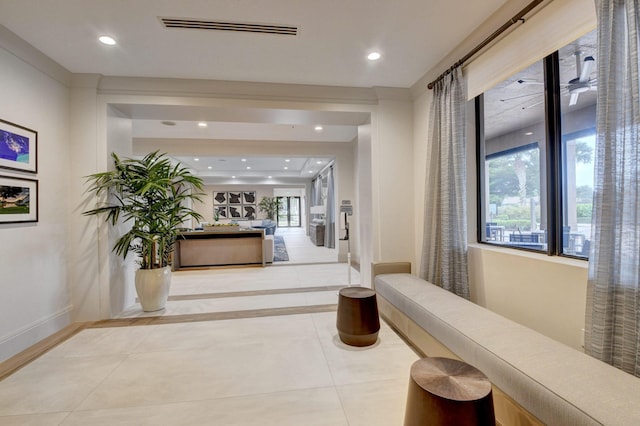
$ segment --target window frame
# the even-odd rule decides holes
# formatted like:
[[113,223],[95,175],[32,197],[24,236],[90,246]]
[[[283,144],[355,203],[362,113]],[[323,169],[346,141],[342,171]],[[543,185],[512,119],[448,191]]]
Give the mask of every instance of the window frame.
[[561,87],[559,61],[559,52],[555,51],[543,59],[544,81],[545,123],[545,141],[536,142],[540,148],[544,142],[546,155],[545,160],[546,186],[547,250],[539,250],[515,245],[490,242],[486,241],[486,214],[484,207],[486,183],[484,177],[487,157],[485,153],[484,126],[484,93],[474,97],[475,111],[476,161],[477,203],[477,243],[498,247],[576,259],[586,261],[586,257],[563,253],[563,217],[564,213],[563,186],[562,178],[563,174],[563,159],[562,152],[564,140],[562,134]]

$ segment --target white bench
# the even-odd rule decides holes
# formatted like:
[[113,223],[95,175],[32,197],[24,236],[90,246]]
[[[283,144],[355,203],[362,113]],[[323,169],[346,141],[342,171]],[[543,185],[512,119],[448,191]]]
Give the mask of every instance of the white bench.
[[460,359],[476,367],[488,376],[494,386],[494,400],[497,421],[503,425],[547,424],[552,425],[640,425],[640,379],[619,370],[464,299],[410,274],[410,263],[373,264],[374,287],[377,293],[380,313],[391,325],[428,356],[448,356]]

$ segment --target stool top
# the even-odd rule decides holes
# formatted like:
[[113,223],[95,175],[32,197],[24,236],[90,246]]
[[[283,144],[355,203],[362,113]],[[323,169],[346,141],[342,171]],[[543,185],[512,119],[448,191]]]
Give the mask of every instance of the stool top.
[[354,286],[352,287],[345,287],[339,290],[339,294],[344,297],[353,298],[368,298],[376,295],[375,291],[369,288],[358,286]]
[[434,358],[423,358],[415,362],[411,368],[411,377],[415,383],[426,391],[446,399],[457,401],[472,401],[481,399],[488,395],[491,391],[491,383],[488,379],[481,371],[470,365],[454,359],[433,357]]

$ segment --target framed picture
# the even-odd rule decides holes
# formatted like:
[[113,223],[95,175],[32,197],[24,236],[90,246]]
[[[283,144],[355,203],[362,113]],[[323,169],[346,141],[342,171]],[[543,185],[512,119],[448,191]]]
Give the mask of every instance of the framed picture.
[[246,191],[244,192],[243,193],[243,199],[242,203],[248,205],[252,204],[256,204],[256,192],[254,191]]
[[243,217],[242,214],[241,206],[229,206],[228,209],[229,218],[241,218]]
[[33,173],[37,173],[37,132],[33,130],[0,119],[0,167],[8,169],[28,172]]
[[243,218],[253,220],[256,216],[256,209],[254,205],[243,205]]
[[0,176],[0,224],[7,223],[34,222],[38,221],[38,180]]
[[213,204],[216,205],[226,205],[228,197],[227,196],[227,192],[215,192],[214,190],[213,195]]
[[220,219],[224,219],[228,218],[228,212],[226,204],[225,206],[214,206],[214,217],[216,212],[218,215]]
[[242,193],[240,192],[228,192],[228,204],[241,204],[242,202]]

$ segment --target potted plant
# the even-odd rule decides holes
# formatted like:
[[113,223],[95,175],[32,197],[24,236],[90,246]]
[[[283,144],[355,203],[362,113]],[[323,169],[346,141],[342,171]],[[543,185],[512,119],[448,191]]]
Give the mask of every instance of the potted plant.
[[267,218],[274,221],[277,214],[278,208],[278,200],[274,197],[270,197],[264,196],[259,203],[258,206],[261,212],[266,212]]
[[89,191],[98,196],[107,196],[107,201],[98,207],[83,213],[85,215],[106,215],[105,220],[113,226],[117,225],[120,219],[126,223],[131,223],[131,229],[119,238],[112,250],[125,259],[130,251],[138,256],[139,268],[136,272],[135,283],[137,294],[144,311],[155,311],[165,307],[170,285],[172,256],[176,239],[183,228],[183,223],[188,219],[201,220],[202,216],[186,205],[186,201],[200,201],[202,186],[202,180],[180,164],[173,165],[167,156],[156,151],[147,155],[141,159],[121,159],[112,152],[115,170],[91,175],[86,178],[91,184]]

